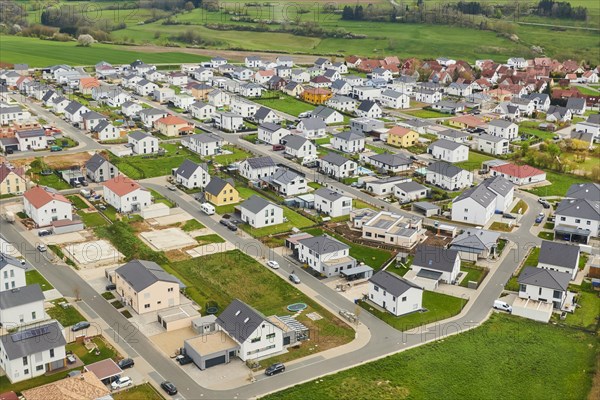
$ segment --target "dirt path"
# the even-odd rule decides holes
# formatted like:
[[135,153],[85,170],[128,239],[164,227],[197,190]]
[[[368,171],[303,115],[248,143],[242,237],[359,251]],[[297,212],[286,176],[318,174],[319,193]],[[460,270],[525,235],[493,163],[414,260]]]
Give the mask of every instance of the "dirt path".
[[259,56],[264,59],[274,61],[280,55],[291,56],[296,64],[313,64],[318,55],[299,55],[280,53],[275,53],[247,51],[208,49],[203,49],[176,47],[166,47],[151,45],[147,46],[119,46],[119,49],[129,51],[153,53],[166,53],[171,52],[193,54],[211,57],[218,56],[224,57],[230,60],[243,62],[245,57],[249,55]]

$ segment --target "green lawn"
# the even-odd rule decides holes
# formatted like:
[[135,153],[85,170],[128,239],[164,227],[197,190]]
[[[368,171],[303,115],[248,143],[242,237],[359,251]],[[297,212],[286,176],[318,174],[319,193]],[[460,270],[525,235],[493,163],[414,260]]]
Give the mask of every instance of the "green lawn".
[[[209,302],[215,302],[221,312],[234,299],[239,299],[251,305],[266,316],[275,315],[291,315],[285,306],[298,302],[304,302],[309,306],[297,319],[311,329],[311,342],[300,349],[280,356],[278,360],[285,361],[337,346],[352,340],[354,336],[353,330],[319,305],[311,298],[298,290],[286,280],[280,278],[270,270],[240,250],[200,257],[189,260],[172,263],[169,269],[181,278],[188,287],[187,292],[202,308]],[[317,312],[325,318],[317,321],[310,320],[306,315],[311,312]],[[271,359],[263,362],[267,364],[275,361]]]
[[114,247],[126,257],[127,261],[134,259],[140,259],[157,262],[159,264],[167,263],[167,259],[162,252],[156,252],[151,249],[140,239],[136,236],[136,232],[127,222],[121,221],[117,221],[111,225],[103,226],[95,228],[96,237],[109,240]]
[[467,273],[466,277],[461,281],[460,286],[464,287],[468,287],[469,281],[474,281],[480,284],[483,279],[484,279],[486,275],[486,269],[462,265],[460,270]]
[[122,173],[133,179],[139,180],[140,179],[171,175],[173,168],[177,168],[187,159],[197,163],[203,162],[200,156],[186,149],[179,149],[177,145],[169,143],[162,143],[159,145],[167,151],[162,157],[156,154],[152,155],[142,155],[123,157],[110,156],[110,161],[117,166]]
[[532,135],[539,138],[543,140],[547,140],[552,139],[555,134],[551,132],[544,130],[539,129],[539,122],[531,121],[522,122],[519,126],[519,134],[525,134]]
[[84,364],[88,365],[95,362],[110,358],[114,360],[114,361],[118,361],[118,353],[112,346],[108,345],[105,341],[101,336],[96,336],[92,340],[98,347],[100,354],[96,356],[95,351],[89,352],[88,351],[83,344],[74,342],[70,343],[66,346],[66,350],[69,350],[79,357]]
[[539,259],[540,247],[534,247],[530,252],[528,256],[525,260],[523,264],[522,269],[518,271],[518,273],[511,277],[504,288],[507,290],[518,292],[519,290],[518,278],[521,271],[525,268],[529,266],[536,267]]
[[471,171],[478,170],[482,168],[482,163],[491,160],[495,158],[493,157],[472,151],[469,151],[469,156],[467,161],[460,162],[455,164],[457,166],[466,170]]
[[590,182],[590,180],[586,178],[569,174],[547,171],[547,180],[552,184],[545,186],[529,189],[527,191],[541,197],[552,196],[565,196],[567,191],[572,184]]
[[575,86],[576,89],[580,92],[585,95],[598,96],[600,93],[600,91],[586,87],[580,86]]
[[45,291],[53,289],[53,287],[37,270],[33,269],[28,271],[27,271],[25,275],[26,279],[26,284],[29,285],[38,283],[43,291]]
[[553,321],[569,326],[586,329],[593,331],[597,331],[598,328],[600,304],[600,298],[595,291],[579,291],[579,298],[578,303],[582,306],[576,309],[575,313],[567,315],[565,320],[560,320],[557,314],[553,314]]
[[59,322],[65,327],[71,326],[78,322],[86,320],[76,308],[71,305],[65,309],[57,304],[67,301],[63,298],[53,300],[52,302],[55,306],[47,310],[48,315]]
[[175,203],[164,196],[158,192],[152,189],[150,189],[150,191],[155,203],[162,203],[166,205],[170,208],[171,208],[175,207]]
[[368,144],[365,144],[365,148],[374,152],[378,154],[381,154],[386,152],[386,149],[383,149],[383,148]]
[[[269,108],[280,111],[284,113],[292,115],[296,117],[301,113],[314,110],[315,106],[288,95],[281,92],[276,92],[270,91],[264,93],[262,98],[254,99],[252,100]],[[271,98],[276,97],[278,98]]]
[[41,175],[39,170],[32,167],[27,173],[31,178],[34,182],[42,186],[47,186],[59,190],[71,189],[73,188],[58,175],[55,172],[50,175]]
[[422,307],[428,311],[422,312],[417,312],[398,317],[386,312],[382,312],[376,309],[366,302],[361,301],[360,305],[365,309],[395,328],[402,331],[410,330],[422,325],[449,318],[459,313],[467,302],[467,300],[439,293],[428,291],[423,291]]
[[224,145],[222,150],[228,150],[232,152],[232,154],[226,154],[218,155],[213,157],[213,161],[218,164],[228,165],[237,161],[243,160],[252,157],[252,154],[246,151],[231,145]]
[[78,195],[70,195],[72,196],[67,196],[67,197],[75,207],[76,207],[80,210],[89,208],[88,204]]
[[195,237],[195,238],[201,246],[202,245],[214,243],[224,243],[225,241],[222,237],[217,234],[206,234],[208,235],[203,235]]
[[543,240],[548,240],[552,241],[554,238],[554,234],[551,232],[539,232],[537,236],[540,238],[545,239]]
[[436,111],[434,110],[423,109],[419,110],[415,110],[403,111],[403,113],[419,118],[438,118],[451,117],[452,115]]
[[521,210],[521,214],[525,214],[527,212],[528,208],[528,207],[527,203],[523,200],[519,200],[515,206],[511,211],[513,213],[519,213],[519,210]]
[[356,209],[369,208],[374,207],[369,204],[359,199],[353,199],[353,208]]
[[111,394],[114,400],[163,400],[166,398],[156,390],[150,383],[145,383],[140,385],[132,387],[127,388],[121,391]]
[[495,314],[479,328],[350,369],[266,396],[266,400],[284,399],[293,400],[318,399],[322,400],[413,399],[523,399],[557,400],[572,399],[586,399],[591,388],[596,359],[599,355],[597,337],[577,330],[559,327],[502,314]]
[[205,228],[205,226],[197,220],[195,219],[190,219],[183,224],[181,228],[183,231],[188,232]]
[[102,293],[102,297],[107,300],[111,300],[115,299],[115,295],[111,292],[107,291],[107,292]]
[[259,228],[253,228],[247,224],[239,225],[242,229],[257,238],[270,235],[291,231],[295,227],[299,229],[303,229],[315,225],[315,222],[285,206],[283,206],[283,214],[286,219],[287,217],[287,222],[280,224]]
[[493,230],[504,232],[511,232],[513,228],[508,225],[507,223],[498,222],[494,222],[490,225],[490,229]]
[[325,233],[350,246],[349,255],[356,258],[358,262],[363,262],[376,270],[381,268],[385,262],[391,258],[392,253],[386,250],[366,246],[351,242],[340,235],[328,231],[326,232],[320,228],[310,228],[303,231],[317,237]]
[[87,228],[92,228],[94,227],[107,225],[110,223],[98,212],[87,213],[85,212],[77,212],[78,215],[84,223]]

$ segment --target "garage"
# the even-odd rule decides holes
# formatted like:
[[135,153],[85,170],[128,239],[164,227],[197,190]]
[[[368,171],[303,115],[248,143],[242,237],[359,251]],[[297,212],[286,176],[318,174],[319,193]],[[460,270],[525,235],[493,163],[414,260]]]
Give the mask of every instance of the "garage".
[[231,358],[236,357],[239,346],[229,335],[222,331],[217,331],[188,339],[184,341],[184,348],[185,354],[189,356],[197,367],[201,370],[230,362]]
[[204,363],[206,369],[217,365],[226,363],[226,355],[222,355],[211,359],[206,359]]

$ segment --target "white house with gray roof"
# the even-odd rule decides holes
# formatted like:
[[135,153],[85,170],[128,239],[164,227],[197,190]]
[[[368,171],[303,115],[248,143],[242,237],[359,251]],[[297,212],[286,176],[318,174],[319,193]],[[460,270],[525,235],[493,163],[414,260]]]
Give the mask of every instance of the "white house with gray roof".
[[71,101],[64,109],[64,114],[67,119],[72,123],[78,123],[82,121],[82,115],[90,111],[90,109],[80,103],[76,101]]
[[298,124],[297,129],[304,137],[308,139],[317,138],[325,136],[326,130],[326,123],[322,119],[314,117],[308,118],[302,118]]
[[25,286],[26,282],[25,271],[26,267],[20,260],[0,252],[0,292]]
[[339,275],[341,271],[350,269],[356,266],[356,260],[349,255],[349,246],[327,235],[317,236],[299,240],[296,250],[299,261],[306,264],[315,271],[327,277]]
[[262,179],[265,182],[280,194],[286,196],[292,196],[308,192],[307,180],[306,180],[305,176],[291,169],[283,167],[278,167],[274,174],[272,176]]
[[470,172],[446,162],[438,161],[428,166],[426,177],[426,182],[440,187],[446,190],[458,190],[469,187],[473,184],[473,174]]
[[37,283],[0,292],[0,323],[4,329],[8,329],[39,322],[47,319],[44,307],[45,298],[40,285]]
[[543,302],[552,304],[554,309],[559,310],[563,308],[567,299],[568,287],[570,280],[569,274],[562,272],[527,266],[520,274],[518,278],[519,290],[519,298]]
[[485,134],[482,134],[477,137],[477,150],[481,152],[487,153],[493,155],[502,155],[510,153],[509,140],[502,137]]
[[277,168],[277,164],[273,160],[271,157],[265,156],[263,157],[250,158],[241,162],[238,169],[240,174],[245,178],[252,181],[255,181],[263,178],[272,176],[275,172]]
[[410,181],[410,179],[402,176],[394,176],[378,179],[368,180],[365,184],[365,190],[377,196],[388,196],[394,193],[394,187],[401,183]]
[[347,158],[340,154],[331,151],[320,159],[319,167],[322,172],[337,179],[341,179],[354,176],[357,170],[357,162]]
[[462,260],[476,261],[479,259],[486,259],[496,254],[497,245],[500,237],[500,233],[482,229],[470,228],[464,230],[461,234],[455,237],[450,244],[450,249],[458,251]]
[[320,188],[314,192],[314,199],[315,209],[320,213],[324,213],[331,217],[336,217],[345,215],[349,215],[352,210],[352,199],[348,196],[339,193],[327,188]]
[[254,195],[239,205],[242,220],[254,228],[260,228],[280,224],[284,222],[283,212],[283,208],[257,195]]
[[323,120],[327,124],[334,124],[343,122],[343,115],[339,112],[331,108],[321,105],[319,105],[310,113],[311,117],[317,118]]
[[283,137],[290,134],[289,130],[284,128],[277,124],[267,122],[259,125],[258,130],[258,140],[265,143],[273,145],[278,145]]
[[368,162],[375,167],[391,173],[396,173],[409,170],[412,163],[410,159],[402,155],[398,154],[386,153],[378,154],[369,157]]
[[382,91],[380,98],[381,103],[386,107],[396,109],[400,109],[409,108],[410,100],[409,96],[405,94],[395,90],[391,89],[387,89]]
[[467,161],[469,156],[469,147],[463,144],[443,139],[441,139],[436,141],[428,146],[428,153],[432,155],[434,159],[446,161],[452,163]]
[[518,125],[511,121],[503,119],[497,119],[489,122],[488,125],[488,131],[490,135],[503,138],[512,141],[518,139],[519,129]]
[[265,123],[276,123],[282,120],[281,119],[278,114],[276,114],[273,110],[266,107],[259,107],[256,111],[252,117],[254,121],[260,124]]
[[461,260],[459,256],[458,251],[429,245],[421,244],[417,246],[415,255],[410,269],[415,272],[418,278],[433,281],[435,286],[437,286],[437,282],[441,281],[448,284],[455,282],[460,271]]
[[133,152],[136,154],[152,154],[158,152],[159,148],[159,140],[155,137],[148,133],[141,131],[136,131],[128,134],[128,143],[131,147]]
[[213,134],[207,133],[201,134],[196,134],[186,137],[181,140],[181,144],[185,147],[198,154],[204,157],[211,156],[218,154],[223,143],[223,139]]
[[316,159],[317,151],[316,145],[312,142],[306,138],[299,135],[291,134],[286,136],[281,139],[281,144],[285,145],[285,153],[293,157],[300,159],[308,159],[312,160]]
[[188,189],[201,188],[205,188],[211,180],[207,163],[198,164],[187,159],[177,168],[173,168],[172,173],[176,183]]
[[216,113],[216,107],[210,104],[199,101],[192,103],[189,108],[190,112],[194,118],[204,121],[211,120]]
[[577,184],[572,184],[569,188],[567,192],[565,197],[575,199],[585,199],[591,201],[600,201],[600,184],[596,183],[579,183]]
[[369,300],[396,316],[417,312],[422,309],[422,304],[423,288],[408,280],[385,270],[378,272],[369,279],[368,294]]
[[333,136],[331,143],[332,147],[336,149],[345,153],[356,153],[364,151],[365,147],[365,136],[361,133],[353,131],[345,131]]
[[[349,93],[349,90],[344,93],[338,92],[339,94],[330,98],[325,104],[333,109],[337,110],[342,112],[351,113],[355,111],[358,105],[358,101],[350,97],[344,95]],[[350,85],[344,81],[340,81],[334,82],[334,86],[338,82],[340,82],[351,89]]]
[[121,131],[110,122],[107,119],[102,120],[94,127],[91,130],[96,136],[99,141],[103,141],[119,139]]
[[580,256],[580,247],[577,245],[547,241],[543,240],[541,244],[537,267],[565,273],[569,275],[571,280],[574,280],[578,271]]
[[592,201],[582,198],[574,199],[563,199],[558,205],[555,211],[555,238],[570,241],[585,243],[589,242],[590,237],[600,237],[600,201]]
[[398,199],[400,203],[405,203],[419,200],[428,197],[430,193],[430,189],[427,187],[415,181],[409,180],[410,181],[395,184],[393,187],[393,192],[394,196]]
[[455,221],[469,223],[483,226],[490,220],[496,211],[505,212],[513,201],[514,195],[514,185],[505,179],[500,177],[493,177],[485,180],[477,186],[466,190],[453,200],[451,219]]
[[143,110],[139,112],[139,116],[141,121],[145,127],[149,128],[153,127],[155,122],[160,119],[167,116],[169,114],[165,111],[153,108],[143,109]]
[[14,383],[40,376],[52,371],[64,368],[66,364],[66,341],[64,337],[63,328],[56,320],[23,327],[17,331],[0,336],[0,367],[5,373],[10,382]]
[[453,129],[445,129],[445,130],[437,132],[436,135],[441,139],[447,139],[445,140],[453,141],[459,143],[464,143],[468,141],[469,135],[469,134]]
[[86,175],[89,180],[93,182],[103,182],[107,180],[111,179],[119,175],[119,171],[117,167],[111,163],[105,158],[96,152],[85,164]]
[[382,110],[380,106],[374,101],[370,100],[363,100],[357,108],[355,112],[358,117],[378,118],[382,118]]

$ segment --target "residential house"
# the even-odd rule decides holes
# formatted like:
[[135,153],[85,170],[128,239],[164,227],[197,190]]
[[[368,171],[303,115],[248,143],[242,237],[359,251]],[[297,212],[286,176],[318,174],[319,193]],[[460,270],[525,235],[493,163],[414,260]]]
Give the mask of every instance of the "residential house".
[[257,195],[254,195],[239,205],[242,220],[254,228],[260,228],[280,224],[284,222],[283,212],[283,208]]
[[394,196],[398,199],[400,203],[406,203],[426,198],[430,195],[430,189],[427,187],[417,182],[413,181],[409,181],[405,182],[394,184],[393,190]]
[[119,175],[119,171],[115,165],[114,165],[100,154],[96,153],[85,163],[86,177],[92,182],[103,182],[107,180],[115,178]]
[[25,286],[3,291],[0,291],[0,323],[6,329],[13,329],[20,326],[37,323],[46,319],[46,314],[44,308],[45,297],[39,284],[36,283]]
[[383,270],[378,272],[369,279],[369,285],[368,292],[369,300],[394,315],[399,316],[415,312],[417,312],[422,309],[422,304],[423,288],[410,281],[388,271]]
[[567,99],[567,101],[566,108],[570,111],[572,115],[584,115],[587,109],[586,103],[586,99],[584,98],[579,98],[571,97]]
[[358,101],[350,97],[342,95],[336,95],[328,100],[326,103],[327,106],[332,108],[341,112],[350,113],[355,111],[358,105]]
[[572,199],[585,199],[591,201],[600,201],[600,184],[596,183],[577,183],[571,185],[568,190],[565,197]]
[[571,110],[565,107],[552,105],[550,105],[546,114],[546,121],[551,122],[563,123],[572,120],[572,114]]
[[242,116],[234,112],[224,112],[218,111],[214,117],[214,126],[221,130],[229,132],[236,132],[240,130],[244,129],[244,122]]
[[501,176],[519,186],[546,181],[546,173],[543,171],[528,165],[517,165],[509,163],[491,167],[490,170],[492,176]]
[[78,123],[82,122],[82,115],[90,111],[87,107],[76,101],[71,101],[64,109],[64,114],[67,119],[72,123]]
[[305,158],[311,160],[316,159],[317,151],[316,145],[311,141],[304,137],[299,135],[289,134],[291,135],[284,136],[281,140],[281,144],[285,145],[285,154],[299,159],[303,159]]
[[466,97],[472,94],[472,84],[462,83],[453,82],[449,84],[449,85],[446,89],[446,93],[451,96],[464,97]]
[[583,243],[588,244],[590,237],[600,237],[600,201],[589,200],[584,198],[577,198],[575,199],[563,199],[558,205],[555,211],[556,220],[554,229],[555,237],[563,240]]
[[360,133],[365,135],[372,132],[377,131],[384,129],[384,122],[378,119],[364,117],[360,118],[354,118],[350,120],[350,125],[351,131]]
[[299,69],[294,69],[293,71],[292,69],[291,79],[293,82],[300,83],[305,83],[309,81],[311,77],[310,78],[310,74],[307,71]]
[[107,121],[107,117],[99,113],[93,111],[89,111],[81,115],[81,128],[88,131],[92,131],[99,123],[103,121]]
[[263,179],[263,181],[267,181],[269,185],[280,194],[287,196],[293,196],[299,194],[306,193],[308,190],[307,181],[305,176],[291,169],[283,167],[278,167],[274,174],[271,176]]
[[488,132],[491,136],[501,137],[510,141],[517,140],[519,132],[519,128],[517,124],[508,120],[500,119],[496,119],[489,122],[488,127]]
[[67,198],[60,194],[46,190],[40,186],[36,186],[26,191],[23,196],[23,210],[28,217],[32,219],[37,227],[43,227],[51,225],[54,221],[69,220],[73,220],[72,209],[72,204]]
[[419,138],[419,134],[413,130],[403,127],[396,125],[387,132],[387,143],[393,146],[405,148],[413,146],[417,144]]
[[431,105],[431,109],[444,113],[449,114],[455,114],[459,112],[463,112],[465,108],[465,104],[461,102],[458,102],[446,100],[441,100],[436,102]]
[[155,122],[155,126],[161,134],[167,136],[171,137],[175,137],[184,135],[188,135],[189,133],[193,133],[194,129],[194,125],[179,117],[174,115],[170,115],[159,119]]
[[165,111],[153,108],[148,108],[140,111],[139,114],[140,119],[144,126],[148,128],[153,128],[155,122],[161,118],[165,117],[170,114]]
[[159,88],[160,87],[156,84],[145,79],[143,79],[137,83],[134,88],[135,93],[136,93],[141,96],[149,96],[154,93],[155,90]]
[[205,163],[198,164],[188,159],[187,159],[177,168],[173,168],[172,173],[176,183],[188,189],[201,188],[205,188],[208,183],[210,182],[211,178],[209,171],[208,165]]
[[415,94],[415,100],[422,103],[433,104],[438,102],[442,100],[442,93],[439,91],[427,89],[418,89],[414,92]]
[[446,190],[458,190],[466,188],[473,184],[473,173],[443,161],[438,161],[428,166],[426,177],[426,182],[440,187]]
[[279,125],[272,123],[267,122],[259,125],[258,130],[258,140],[268,144],[274,145],[278,145],[283,137],[290,134],[289,130],[284,128]]
[[196,69],[193,74],[195,80],[199,81],[200,82],[205,82],[209,81],[213,78],[214,74],[212,70],[208,68],[204,68],[202,67],[197,69]]
[[[90,372],[86,368],[83,372],[76,370],[68,374],[68,377],[54,381],[22,391],[22,396],[28,400],[40,400],[59,399],[63,400],[86,399],[109,399],[111,391],[107,385],[99,379],[94,372]],[[108,362],[106,358],[104,366]]]
[[286,84],[282,89],[283,92],[293,97],[300,97],[304,90],[304,87],[299,83],[291,81]]
[[15,133],[15,138],[18,145],[18,149],[21,151],[35,150],[39,150],[46,149],[49,143],[48,141],[49,137],[45,133],[44,129],[35,129],[20,130]]
[[232,98],[231,105],[231,111],[240,115],[245,118],[249,118],[253,116],[261,106],[258,104],[237,96]]
[[460,143],[464,143],[468,142],[469,134],[457,130],[451,129],[444,129],[446,130],[439,131],[436,133],[439,138]]
[[172,72],[167,74],[167,82],[169,85],[182,87],[188,84],[188,75],[184,73],[180,72]]
[[216,108],[214,105],[198,101],[196,101],[191,105],[189,109],[192,117],[202,121],[212,120],[212,119],[216,114]]
[[450,244],[450,249],[458,251],[462,260],[472,261],[475,262],[479,259],[486,259],[497,256],[498,241],[501,233],[488,230],[473,228],[469,228],[464,230],[461,234],[455,237]]
[[264,87],[254,83],[246,83],[239,86],[239,92],[242,96],[249,97],[261,97],[264,90],[265,90]]
[[138,314],[144,314],[180,305],[180,291],[181,283],[177,278],[166,272],[163,268],[153,261],[139,260],[133,260],[116,269],[114,275],[114,282],[116,286],[116,291],[122,303],[129,306]]
[[103,196],[106,202],[112,206],[121,213],[139,212],[143,208],[152,204],[152,196],[150,192],[135,181],[123,175],[119,175],[102,183],[103,189]]
[[352,131],[345,131],[340,133],[333,136],[331,142],[332,148],[336,149],[345,153],[353,154],[354,153],[358,153],[364,151],[365,147],[365,136],[361,133],[356,132]]
[[418,278],[434,281],[435,287],[439,281],[450,284],[455,282],[460,271],[461,260],[458,251],[429,245],[420,244],[416,247],[416,251],[411,268],[416,274]]
[[310,87],[306,87],[300,96],[305,101],[314,104],[323,104],[333,96],[331,90],[324,88]]
[[224,180],[218,177],[212,177],[209,183],[205,188],[204,194],[206,201],[207,201],[217,206],[239,203],[240,199],[239,193],[233,185],[233,181],[229,180]]
[[513,121],[517,120],[521,118],[521,112],[519,108],[515,105],[513,105],[509,102],[500,102],[492,111],[497,114],[508,120]]
[[276,123],[282,120],[277,113],[273,110],[266,107],[259,107],[255,113],[252,117],[253,120],[259,124],[264,123]]
[[325,136],[326,130],[326,123],[322,119],[310,116],[312,117],[306,118],[301,118],[299,123],[297,125],[296,129],[301,132],[304,137],[309,139],[321,137]]
[[27,188],[27,182],[24,168],[20,167],[10,167],[5,163],[0,163],[0,195],[4,196],[7,195],[22,195]]
[[28,268],[25,263],[4,253],[0,252],[0,292],[7,291],[26,286],[26,269]]
[[478,151],[494,155],[503,155],[509,153],[509,141],[502,137],[485,134],[482,134],[477,137],[477,149]]
[[184,111],[189,111],[189,110],[191,106],[195,101],[196,103],[196,99],[190,95],[188,94],[182,93],[174,96],[170,101],[172,103],[174,107],[180,109]]
[[352,199],[348,196],[339,193],[327,188],[319,188],[314,193],[315,208],[317,212],[326,214],[331,217],[337,217],[345,215],[349,215],[352,210]]
[[451,163],[455,163],[467,161],[469,157],[469,149],[466,145],[444,139],[441,139],[436,141],[428,146],[428,153],[432,155],[434,159],[442,160]]
[[323,156],[320,160],[320,170],[324,173],[337,179],[342,179],[355,176],[358,164],[354,161],[334,152],[332,152]]
[[218,154],[223,144],[223,139],[216,135],[209,133],[205,133],[201,134],[195,134],[183,139],[181,143],[183,146],[188,148],[192,151],[204,157],[213,156]]
[[95,127],[91,129],[92,132],[99,141],[104,141],[120,139],[121,131],[110,122],[107,120],[101,120]]
[[226,105],[229,105],[231,101],[231,97],[229,93],[222,90],[216,89],[209,92],[206,97],[209,104],[213,105],[215,107],[222,107]]
[[170,101],[175,97],[175,90],[169,87],[163,87],[161,88],[156,88],[153,92],[153,99],[158,102],[162,104],[168,103]]
[[579,270],[580,256],[581,251],[579,245],[574,245],[550,241],[543,240],[540,249],[537,268],[541,268],[565,273],[569,275],[571,280],[574,280]]
[[381,92],[380,100],[382,104],[386,107],[396,109],[400,109],[409,108],[410,100],[408,95],[395,90],[390,89],[386,89]]
[[393,194],[395,185],[401,183],[410,181],[412,179],[402,176],[393,176],[389,177],[374,179],[365,180],[365,190],[377,196],[387,196]]
[[191,93],[193,97],[197,100],[204,101],[208,101],[209,99],[209,94],[216,89],[214,87],[204,83],[199,83],[191,86]]
[[352,87],[346,80],[342,79],[337,79],[332,82],[330,87],[333,93],[337,95],[341,95],[345,96],[350,94],[352,91]]
[[145,132],[141,131],[134,131],[128,135],[128,143],[131,147],[134,154],[151,154],[155,153],[159,151],[159,139]]
[[498,176],[493,178],[489,178],[485,180],[477,186],[466,190],[453,200],[451,220],[469,223],[482,226],[486,224],[496,212],[506,212],[513,202],[514,196],[514,185],[503,177]]
[[381,89],[376,87],[370,86],[353,86],[352,91],[352,96],[357,99],[361,101],[367,100],[372,101],[379,100],[381,96]]
[[547,112],[547,111],[551,104],[550,96],[545,93],[532,93],[523,97],[527,98],[532,101],[535,111],[543,112]]
[[403,216],[386,211],[381,211],[371,216],[366,216],[357,221],[355,215],[353,221],[355,228],[362,224],[362,238],[391,245],[401,246],[407,248],[412,248],[425,237],[422,226],[422,220],[419,218],[407,218]]
[[267,156],[251,158],[246,159],[239,164],[238,170],[240,174],[245,178],[251,181],[256,181],[262,178],[269,177],[273,175],[277,169],[277,165],[272,158]]
[[409,169],[413,162],[410,159],[400,154],[382,153],[383,154],[377,154],[369,157],[368,160],[369,163],[379,169],[392,173],[396,173],[410,170]]
[[378,118],[382,118],[382,109],[378,104],[373,101],[369,100],[364,100],[366,101],[361,102],[357,108],[355,112],[358,117]]
[[335,110],[331,108],[321,105],[319,105],[310,113],[311,117],[322,119],[326,124],[334,124],[343,122],[344,118],[342,114]]
[[554,309],[560,310],[564,307],[567,297],[567,291],[570,279],[570,275],[565,273],[541,268],[529,267],[525,267],[518,277],[519,291],[519,298],[526,299],[552,304]]
[[37,377],[53,371],[65,368],[66,364],[66,353],[65,349],[66,341],[64,337],[63,328],[56,320],[46,322],[24,327],[14,332],[0,336],[0,366],[10,382],[14,383]]
[[327,235],[322,236],[306,238],[298,240],[297,254],[300,262],[307,264],[309,268],[327,277],[339,275],[343,271],[356,267],[356,260],[349,255],[349,246]]

